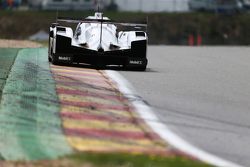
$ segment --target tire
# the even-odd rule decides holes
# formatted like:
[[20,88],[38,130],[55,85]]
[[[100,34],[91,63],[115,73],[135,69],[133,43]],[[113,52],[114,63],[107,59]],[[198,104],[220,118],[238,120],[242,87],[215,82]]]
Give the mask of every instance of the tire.
[[48,49],[48,61],[51,62],[51,58],[50,57],[52,52],[51,51],[50,41],[50,37],[49,36]]
[[51,46],[50,44],[50,40],[49,42],[49,49],[50,47],[49,52],[48,56],[49,55],[48,57],[48,61],[52,63],[54,65],[60,65],[60,63],[58,61],[58,56],[55,56],[57,55],[53,53],[53,47],[52,49],[53,44],[53,42]]
[[49,47],[48,56],[48,61],[51,62],[52,61],[51,56],[52,52],[50,48]]
[[143,67],[139,67],[138,66],[137,71],[146,71],[147,67],[148,66],[141,66]]
[[48,50],[48,61],[51,62],[52,62],[52,59],[53,50],[52,46],[54,45],[51,45],[51,37],[49,37]]
[[99,62],[95,65],[95,69],[100,70],[101,70],[105,69],[105,65],[103,63]]
[[56,55],[54,54],[52,54],[52,58],[51,63],[54,65],[60,65],[60,64]]
[[132,71],[146,71],[147,67],[147,66],[131,67],[129,67],[125,65],[126,66],[123,66],[124,71],[125,70]]

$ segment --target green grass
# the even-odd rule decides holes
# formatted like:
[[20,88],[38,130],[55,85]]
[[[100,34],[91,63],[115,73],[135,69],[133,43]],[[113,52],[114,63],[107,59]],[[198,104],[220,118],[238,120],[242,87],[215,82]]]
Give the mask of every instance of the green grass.
[[68,157],[69,159],[74,161],[79,164],[81,164],[85,162],[87,162],[94,165],[94,167],[146,167],[208,167],[209,165],[203,163],[198,161],[191,160],[186,158],[175,157],[165,158],[167,157],[153,156],[141,155],[123,154],[119,154],[115,153],[111,154],[86,154],[82,153],[84,154],[79,154],[73,155]]
[[14,62],[17,55],[19,49],[8,49],[0,48],[0,101],[1,103],[2,90],[4,86],[9,73]]
[[14,166],[23,167],[29,166],[30,167],[212,167],[209,165],[198,161],[187,159],[189,158],[171,157],[167,158],[167,157],[152,156],[142,155],[124,154],[120,153],[108,153],[104,154],[100,153],[77,153],[79,154],[72,155],[55,160],[51,160],[49,161],[45,160],[41,161],[23,162],[10,162],[0,163],[2,166],[0,167],[10,167]]

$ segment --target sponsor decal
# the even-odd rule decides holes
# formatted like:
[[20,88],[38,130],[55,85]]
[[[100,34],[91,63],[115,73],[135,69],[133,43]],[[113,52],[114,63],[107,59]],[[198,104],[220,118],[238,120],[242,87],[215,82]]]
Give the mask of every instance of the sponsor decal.
[[135,60],[130,60],[129,62],[130,64],[141,65],[143,64],[143,61]]
[[68,61],[72,60],[71,59],[71,57],[65,57],[59,56],[59,60]]

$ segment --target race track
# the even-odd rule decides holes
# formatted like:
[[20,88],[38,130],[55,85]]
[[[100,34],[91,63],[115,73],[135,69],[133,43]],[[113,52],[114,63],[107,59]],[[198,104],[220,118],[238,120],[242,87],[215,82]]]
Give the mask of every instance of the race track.
[[[174,142],[169,140],[165,143],[162,139],[167,139],[161,134],[171,133],[162,123],[187,142],[213,155],[220,157],[233,163],[217,163],[204,158],[198,157],[197,152],[189,155],[213,164],[230,164],[218,166],[238,166],[233,164],[234,163],[244,166],[250,166],[250,106],[249,102],[250,92],[250,79],[249,75],[250,69],[250,48],[246,47],[180,47],[150,46],[148,51],[149,65],[146,72],[124,71],[117,71],[122,75],[136,88],[140,96],[131,91],[129,86],[116,71],[91,69],[76,65],[71,67],[50,65],[47,60],[47,48],[11,50],[2,50],[2,55],[9,55],[8,64],[0,70],[2,78],[2,95],[0,109],[0,160],[28,160],[51,159],[72,153],[76,150],[86,152],[116,152],[143,153],[156,155],[173,156],[183,154],[171,146]],[[174,145],[182,151],[186,149],[181,146],[177,146],[180,141],[177,137]],[[151,111],[145,104],[149,104],[159,119],[155,118]],[[10,71],[11,62],[15,62]],[[151,126],[157,124],[161,126]]]
[[1,87],[0,112],[0,167],[1,165],[1,160],[10,161],[24,161],[51,159],[55,159],[59,157],[79,152],[108,153],[118,153],[141,154],[156,156],[189,158],[170,146],[155,133],[136,112],[136,110],[130,102],[120,91],[117,84],[103,70],[97,70],[75,65],[69,66],[56,66],[49,64],[47,57],[47,48],[38,48],[30,49],[26,48],[17,50],[7,49],[0,49],[0,54],[5,63],[0,62],[6,65],[0,68]]
[[181,137],[196,146],[208,152],[225,159],[244,166],[250,166],[250,105],[249,101],[250,97],[250,47],[174,47],[152,46],[148,48],[149,64],[147,72],[139,72],[123,71],[119,72],[130,81],[142,97],[149,103],[163,123],[164,123],[173,131]]

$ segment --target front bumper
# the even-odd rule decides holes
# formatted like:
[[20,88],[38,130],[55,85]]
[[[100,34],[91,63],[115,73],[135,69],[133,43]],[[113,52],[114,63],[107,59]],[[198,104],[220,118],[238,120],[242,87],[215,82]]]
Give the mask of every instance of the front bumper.
[[148,62],[147,58],[143,58],[135,57],[131,56],[131,54],[125,53],[111,53],[105,52],[101,53],[97,52],[95,53],[88,54],[84,53],[75,53],[69,54],[71,53],[62,54],[58,55],[58,60],[62,62],[75,63],[82,63],[94,65],[120,65],[132,67],[135,66],[146,66]]
[[147,58],[146,57],[146,51],[147,41],[143,40],[144,41],[135,41],[131,43],[131,49],[120,50],[104,51],[106,52],[92,50],[80,47],[72,46],[71,43],[71,39],[69,38],[63,37],[58,35],[57,37],[56,50],[56,56],[58,56],[58,60],[62,62],[69,62],[84,63],[94,65],[114,65],[135,66],[146,66],[148,62]]

